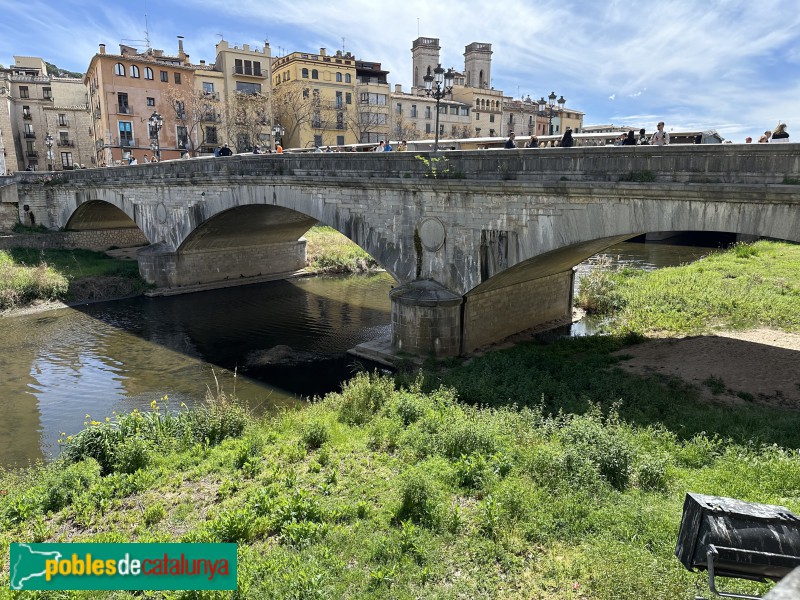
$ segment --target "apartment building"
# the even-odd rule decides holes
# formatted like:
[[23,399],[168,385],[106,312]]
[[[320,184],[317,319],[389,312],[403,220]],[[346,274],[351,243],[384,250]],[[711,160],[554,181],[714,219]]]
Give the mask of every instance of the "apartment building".
[[[162,160],[180,158],[191,148],[188,128],[181,120],[182,106],[174,100],[189,91],[193,91],[195,70],[183,48],[183,39],[179,37],[177,56],[165,55],[163,51],[149,48],[142,53],[133,47],[121,44],[119,54],[107,54],[105,44],[99,44],[99,52],[92,57],[83,81],[88,89],[95,149],[95,159],[98,165],[126,164],[132,157],[142,162],[145,155],[159,154]],[[161,128],[151,127],[150,122],[154,112],[161,116]]]
[[23,170],[65,170],[84,162],[91,164],[93,158],[91,133],[86,90],[81,80],[76,78],[51,76],[44,60],[38,57],[14,56],[14,65],[0,71],[0,96],[4,100],[0,109],[0,134],[2,138],[3,162],[0,166],[0,173]]
[[388,139],[390,130],[389,105],[390,88],[387,79],[388,72],[382,69],[380,63],[356,59],[351,53],[339,51],[329,56],[325,48],[321,48],[319,54],[294,52],[273,62],[273,109],[275,120],[284,129],[284,147],[335,147],[359,143],[370,143]]

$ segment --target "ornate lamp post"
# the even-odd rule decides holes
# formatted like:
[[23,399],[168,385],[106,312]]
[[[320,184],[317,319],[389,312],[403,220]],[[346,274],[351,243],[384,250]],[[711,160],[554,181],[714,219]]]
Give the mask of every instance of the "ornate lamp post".
[[52,165],[53,157],[52,147],[54,141],[52,135],[47,131],[45,139],[45,143],[47,147],[48,171],[53,171],[53,163]]
[[160,152],[159,133],[163,125],[163,121],[162,117],[158,112],[154,111],[148,120],[151,142],[151,149],[160,163]]
[[[426,95],[436,100],[435,135],[434,152],[438,152],[439,132],[439,110],[440,100],[448,94],[452,93],[452,88],[455,74],[452,68],[445,71],[439,63],[432,73],[430,67],[428,67],[427,73],[423,78],[426,90]],[[433,86],[435,81],[435,89]]]
[[273,144],[273,149],[277,144],[281,144],[283,137],[285,133],[285,129],[277,122],[272,128]]
[[555,92],[551,92],[547,100],[543,97],[538,101],[539,109],[539,115],[548,117],[549,129],[549,135],[553,135],[553,128],[552,121],[555,114],[555,104],[558,103],[560,112],[561,110],[562,112],[566,101],[562,95],[557,101]]

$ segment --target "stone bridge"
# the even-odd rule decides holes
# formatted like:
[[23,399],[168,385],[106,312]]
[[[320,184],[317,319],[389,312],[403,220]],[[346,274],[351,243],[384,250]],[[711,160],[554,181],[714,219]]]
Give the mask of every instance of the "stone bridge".
[[398,281],[391,293],[393,350],[444,356],[464,353],[531,327],[568,318],[571,313],[573,269],[580,261],[620,241],[652,231],[716,231],[800,241],[800,146],[795,144],[723,145],[529,149],[446,152],[435,155],[409,152],[257,155],[180,160],[158,164],[74,171],[54,176],[20,173],[0,191],[0,202],[16,199],[21,221],[32,212],[45,227],[84,231],[139,229],[147,247],[139,251],[140,272],[148,281],[169,289],[263,276],[285,277],[305,266],[305,231],[318,222],[337,229],[373,256]]

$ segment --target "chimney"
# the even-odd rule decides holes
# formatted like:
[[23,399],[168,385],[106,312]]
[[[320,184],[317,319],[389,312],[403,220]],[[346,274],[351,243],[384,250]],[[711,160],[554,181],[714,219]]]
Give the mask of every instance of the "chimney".
[[199,63],[201,64],[199,65],[205,65],[206,63],[206,62],[204,59],[200,59]]
[[106,52],[106,45],[101,43],[100,45],[99,43],[99,53],[101,54],[105,54]]
[[402,84],[395,84],[395,93],[398,94],[402,93]]
[[326,55],[326,48],[320,48],[320,53],[319,51],[320,56],[325,57]]
[[181,59],[185,58],[185,54],[183,46],[183,42],[184,36],[177,36],[178,40],[178,55]]

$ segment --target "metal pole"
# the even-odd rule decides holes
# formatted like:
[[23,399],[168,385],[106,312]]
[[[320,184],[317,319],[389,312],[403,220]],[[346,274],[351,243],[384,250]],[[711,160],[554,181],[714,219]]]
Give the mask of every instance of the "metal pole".
[[435,94],[436,100],[436,104],[435,108],[436,112],[435,121],[435,137],[434,152],[438,152],[439,132],[439,106],[441,97],[438,82],[437,87]]

